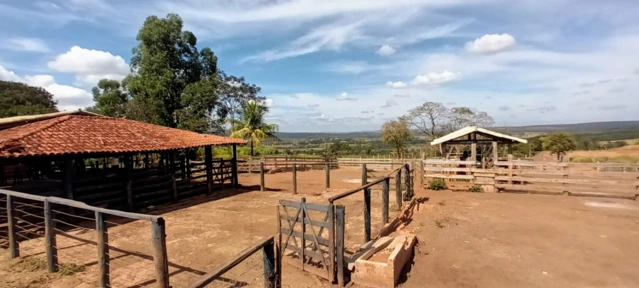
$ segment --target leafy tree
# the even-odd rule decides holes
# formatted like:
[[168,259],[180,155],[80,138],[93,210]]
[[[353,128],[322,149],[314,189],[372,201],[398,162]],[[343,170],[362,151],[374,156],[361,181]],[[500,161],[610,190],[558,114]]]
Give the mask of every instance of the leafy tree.
[[575,149],[576,147],[576,140],[572,134],[568,133],[561,132],[557,132],[549,135],[543,138],[543,149],[557,155],[557,160],[561,161],[563,157],[566,153]]
[[131,60],[131,69],[133,73],[125,81],[126,87],[131,93],[133,97],[132,118],[143,121],[165,126],[189,129],[198,132],[205,132],[209,129],[205,126],[217,102],[215,92],[219,83],[217,65],[217,58],[211,49],[207,48],[200,50],[196,49],[197,39],[193,33],[182,30],[183,24],[182,20],[177,14],[168,14],[166,18],[159,18],[153,15],[147,18],[137,36],[138,46],[133,49],[133,56]]
[[456,107],[449,110],[448,120],[447,127],[450,132],[469,126],[489,127],[494,124],[494,119],[485,112],[480,111],[476,111],[467,107]]
[[262,140],[266,138],[277,139],[275,133],[278,132],[278,126],[275,124],[268,124],[264,123],[264,115],[268,112],[268,108],[257,101],[248,101],[242,108],[242,109],[238,111],[240,120],[234,119],[229,119],[232,129],[231,137],[238,138],[248,139],[251,147],[251,156],[254,156],[254,146],[258,146]]
[[216,119],[212,121],[213,130],[220,131],[225,131],[224,127],[227,118],[232,119],[238,119],[240,109],[245,105],[247,101],[264,101],[265,98],[257,95],[261,92],[261,88],[255,85],[247,83],[243,77],[238,77],[227,75],[220,71],[219,84],[216,93],[218,97],[218,105],[215,112]]
[[39,114],[57,112],[57,101],[53,101],[53,95],[44,89],[39,87],[33,87],[22,83],[16,82],[0,81],[0,118],[4,117],[8,117]]
[[329,147],[328,145],[328,154],[330,154],[326,156],[339,156],[345,154],[346,152],[347,154],[350,149],[349,145],[341,141],[340,141],[332,143]]
[[404,149],[405,144],[412,139],[412,134],[409,128],[408,122],[406,118],[401,117],[396,120],[391,120],[383,124],[381,134],[382,141],[388,143],[392,145],[396,151],[398,158]]
[[112,117],[122,117],[126,115],[126,108],[129,98],[126,92],[122,88],[121,83],[115,80],[103,79],[98,82],[97,87],[93,87],[92,92],[95,105],[86,109],[87,111]]

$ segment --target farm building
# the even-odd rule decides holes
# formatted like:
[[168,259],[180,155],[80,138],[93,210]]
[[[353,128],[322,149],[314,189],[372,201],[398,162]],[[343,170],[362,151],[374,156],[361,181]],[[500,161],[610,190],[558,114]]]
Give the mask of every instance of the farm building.
[[[45,196],[56,196],[81,201],[91,205],[118,209],[133,210],[155,204],[172,201],[198,194],[212,194],[214,190],[229,185],[234,186],[238,184],[236,146],[247,141],[227,137],[198,133],[119,118],[107,117],[82,111],[74,111],[0,119],[0,187],[12,190]],[[212,146],[232,146],[233,158],[229,160],[213,159]],[[191,161],[199,148],[204,149],[205,161]]]
[[431,142],[431,146],[439,145],[441,153],[447,159],[454,159],[461,160],[474,159],[484,165],[489,162],[495,161],[499,159],[500,155],[505,155],[512,154],[512,145],[518,143],[527,143],[527,140],[505,134],[474,126],[469,126],[448,134],[436,139]]

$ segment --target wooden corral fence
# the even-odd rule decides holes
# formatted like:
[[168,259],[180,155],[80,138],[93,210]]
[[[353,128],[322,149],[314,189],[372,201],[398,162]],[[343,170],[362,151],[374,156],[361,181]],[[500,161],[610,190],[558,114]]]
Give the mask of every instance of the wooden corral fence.
[[326,205],[307,203],[305,197],[299,202],[281,200],[277,210],[278,238],[282,262],[288,264],[332,282],[337,278],[339,283],[344,283],[343,273],[344,237],[344,206],[336,206],[332,204]]
[[[281,257],[279,251],[279,246],[276,245],[274,235],[263,240],[244,250],[231,260],[212,271],[202,276],[187,287],[192,288],[202,288],[206,287],[214,281],[219,279],[227,272],[237,266],[255,253],[261,250],[263,257],[263,263],[264,287],[269,288],[277,288],[281,287]],[[236,285],[228,287],[242,287],[243,285]]]
[[472,161],[430,160],[423,160],[424,183],[436,178],[446,179],[448,185],[454,188],[465,188],[476,185],[481,186],[485,192],[499,191],[510,192],[524,192],[548,194],[565,194],[573,196],[593,196],[628,199],[639,199],[639,164],[617,163],[575,163],[539,162],[520,160],[497,161],[491,169],[478,169]]
[[[6,224],[2,222],[7,234],[0,235],[0,239],[5,237],[12,258],[31,255],[22,255],[21,242],[30,241],[37,238],[42,239],[44,248],[49,272],[57,272],[60,268],[59,258],[70,251],[59,247],[59,237],[75,238],[74,236],[66,233],[65,227],[76,225],[69,223],[79,219],[87,219],[95,221],[94,229],[97,234],[97,239],[94,243],[96,252],[98,276],[96,275],[98,287],[111,287],[113,265],[110,262],[109,251],[113,248],[109,245],[108,234],[108,227],[114,224],[107,220],[108,215],[126,219],[145,221],[151,224],[151,243],[146,244],[153,247],[153,257],[155,281],[156,287],[169,288],[169,279],[165,227],[165,223],[162,217],[120,211],[91,206],[81,202],[55,197],[46,197],[0,189],[0,202],[7,202],[0,211],[6,220]],[[89,211],[93,216],[81,216],[71,212],[75,210]],[[39,235],[40,229],[44,229],[44,233]]]

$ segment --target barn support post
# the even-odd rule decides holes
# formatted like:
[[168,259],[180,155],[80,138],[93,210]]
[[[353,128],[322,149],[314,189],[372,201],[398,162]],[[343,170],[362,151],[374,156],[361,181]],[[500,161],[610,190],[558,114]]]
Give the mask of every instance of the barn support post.
[[207,183],[207,195],[212,195],[213,193],[213,185],[212,164],[212,146],[208,145],[210,146],[205,146],[205,163]]
[[[476,163],[477,159],[477,144],[476,142],[472,142],[471,145],[471,161],[473,161],[473,163]],[[475,168],[475,166],[477,165],[473,164],[473,168]]]
[[125,173],[126,181],[125,186],[127,198],[127,207],[128,211],[133,211],[134,209],[133,195],[132,186],[132,169],[133,171],[132,163],[133,165],[131,155],[126,155],[125,158]]
[[499,153],[498,147],[498,143],[497,141],[493,141],[492,144],[492,153],[493,163],[497,163],[495,162],[498,161]]
[[9,248],[10,248],[11,258],[17,258],[20,256],[19,249],[19,242],[17,239],[16,229],[16,225],[17,221],[15,217],[16,217],[15,205],[14,206],[13,196],[7,194],[6,199],[7,221],[8,228]]
[[73,200],[74,197],[73,192],[73,184],[72,186],[73,178],[73,160],[72,158],[68,156],[64,158],[64,168],[63,166],[64,181],[63,181],[65,197],[68,199]]
[[506,152],[510,155],[512,155],[513,151],[513,143],[508,143],[507,145],[508,149],[507,147],[508,151],[507,149],[508,152]]
[[185,181],[186,179],[186,165],[187,149],[184,149],[183,151],[183,155],[182,153],[179,158],[180,162],[180,170],[181,174],[180,176],[180,180]]
[[57,250],[56,239],[55,224],[53,220],[54,215],[53,214],[51,203],[45,199],[44,203],[45,241],[45,246],[48,269],[50,273],[58,272],[58,263]]
[[98,287],[110,287],[110,282],[109,273],[110,275],[109,261],[108,234],[106,222],[104,218],[105,216],[103,213],[96,211],[95,214],[97,238],[98,262],[99,275],[98,278]]
[[154,222],[152,222],[152,235],[154,254],[154,258],[153,256],[156,277],[157,287],[162,288],[170,288],[169,284],[168,261],[167,257],[166,240],[165,223],[164,218],[160,217]]
[[169,172],[171,179],[172,191],[171,198],[173,202],[177,202],[178,200],[178,194],[177,187],[176,174],[177,168],[176,170],[175,160],[177,155],[177,151],[176,150],[172,150],[168,152],[169,164]]
[[239,183],[238,178],[237,156],[237,149],[236,144],[232,144],[232,157],[233,155],[231,162],[232,160],[232,184],[235,189],[237,187]]
[[4,164],[2,159],[0,159],[0,185],[7,185],[7,181],[5,173],[5,169]]
[[185,151],[185,155],[186,173],[186,178],[187,182],[190,182],[191,176],[191,169],[190,152],[191,150],[187,148]]

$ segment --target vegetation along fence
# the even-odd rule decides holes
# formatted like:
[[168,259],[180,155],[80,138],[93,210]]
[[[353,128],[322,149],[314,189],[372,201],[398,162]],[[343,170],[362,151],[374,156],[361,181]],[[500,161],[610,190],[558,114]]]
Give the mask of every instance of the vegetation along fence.
[[473,161],[429,160],[423,160],[425,183],[435,178],[445,179],[451,188],[474,186],[480,186],[484,192],[500,191],[511,192],[523,191],[532,193],[555,194],[565,194],[575,196],[595,196],[615,198],[634,199],[639,198],[639,164],[617,163],[575,163],[539,162],[520,160],[497,161],[491,169],[480,169],[475,167]]
[[[101,287],[143,286],[153,284],[158,287],[169,287],[169,280],[165,233],[165,223],[162,217],[113,210],[91,206],[81,202],[55,197],[45,197],[0,189],[1,215],[0,245],[9,248],[12,258],[22,258],[29,261],[44,262],[50,272],[59,272],[65,275],[80,273],[76,275],[84,283]],[[120,225],[136,221],[129,224],[139,226],[140,233],[132,237],[120,234]],[[123,248],[110,244],[115,242],[126,244]]]

